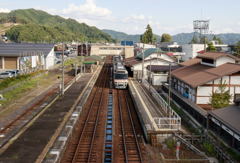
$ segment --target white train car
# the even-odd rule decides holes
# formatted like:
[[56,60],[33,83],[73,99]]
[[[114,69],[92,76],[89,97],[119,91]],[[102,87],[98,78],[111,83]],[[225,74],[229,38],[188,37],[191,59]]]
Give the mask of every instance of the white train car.
[[117,55],[113,56],[113,75],[114,85],[116,89],[125,89],[127,88],[128,80],[128,72],[123,64],[121,60],[122,59],[121,56]]

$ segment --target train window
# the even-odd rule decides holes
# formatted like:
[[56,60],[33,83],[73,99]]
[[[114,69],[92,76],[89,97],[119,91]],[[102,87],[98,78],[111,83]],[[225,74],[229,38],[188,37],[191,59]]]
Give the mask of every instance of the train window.
[[128,75],[126,74],[115,74],[115,79],[128,79]]

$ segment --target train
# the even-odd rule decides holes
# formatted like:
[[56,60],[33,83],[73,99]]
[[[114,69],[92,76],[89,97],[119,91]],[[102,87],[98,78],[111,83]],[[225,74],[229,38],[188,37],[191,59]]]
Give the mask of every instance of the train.
[[119,55],[114,55],[113,58],[113,79],[114,85],[116,89],[126,89],[128,84],[128,72],[125,66],[123,65],[122,61],[122,57]]

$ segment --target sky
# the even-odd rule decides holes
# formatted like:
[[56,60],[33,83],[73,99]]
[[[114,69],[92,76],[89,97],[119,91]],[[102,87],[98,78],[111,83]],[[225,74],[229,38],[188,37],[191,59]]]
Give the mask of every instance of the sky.
[[240,12],[239,8],[240,4],[240,0],[117,0],[68,0],[59,0],[55,1],[47,0],[36,1],[32,0],[16,0],[6,1],[0,0],[0,12],[9,12],[18,9],[25,9],[32,8],[45,11],[53,15],[58,15],[65,18],[72,18],[81,23],[83,22],[90,26],[94,26],[100,29],[109,29],[130,34],[142,34],[146,29],[147,23],[151,26],[154,34],[162,35],[163,33],[167,33],[173,35],[180,33],[190,33],[194,32],[193,27],[193,20],[209,20],[209,34],[232,33],[240,33]]

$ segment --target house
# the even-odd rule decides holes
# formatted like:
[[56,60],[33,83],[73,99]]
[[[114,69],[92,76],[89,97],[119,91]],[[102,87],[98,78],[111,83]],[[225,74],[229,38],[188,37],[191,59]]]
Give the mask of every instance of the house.
[[4,44],[0,44],[0,69],[10,69],[27,70],[31,68],[37,68],[41,67],[44,69],[48,69],[49,67],[54,65],[54,45],[56,44],[39,44],[19,43],[8,43]]
[[[144,78],[147,78],[147,72],[146,67],[151,64],[152,65],[169,65],[169,63],[177,64],[173,57],[169,56],[165,51],[164,53],[161,49],[153,48],[148,48],[144,53]],[[138,78],[142,76],[142,71],[143,57],[143,53],[142,53],[137,56],[124,59],[124,62],[127,67],[133,72],[133,77]]]
[[171,84],[173,89],[174,89],[199,106],[205,109],[210,109],[208,103],[211,96],[212,92],[218,89],[219,80],[228,82],[227,87],[233,97],[232,102],[240,95],[240,64],[236,63],[240,61],[240,59],[228,53],[214,52],[207,52],[199,55],[195,58],[179,64],[179,65],[184,66],[172,72],[172,82]]

